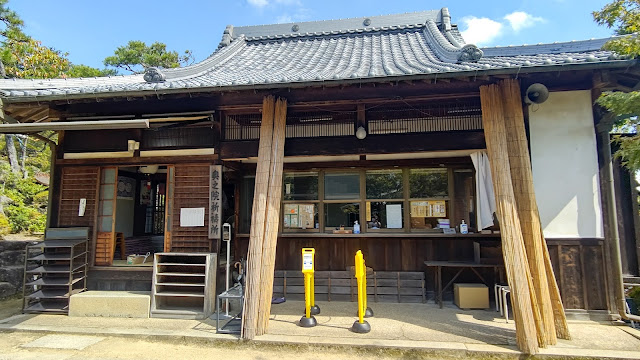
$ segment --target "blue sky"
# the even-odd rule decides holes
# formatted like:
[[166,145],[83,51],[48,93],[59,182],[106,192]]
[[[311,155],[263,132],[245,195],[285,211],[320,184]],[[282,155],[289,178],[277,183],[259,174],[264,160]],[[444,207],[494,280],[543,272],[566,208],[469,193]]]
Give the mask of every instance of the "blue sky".
[[591,12],[602,8],[609,1],[585,0],[457,1],[355,0],[208,0],[156,1],[122,0],[10,0],[8,5],[24,19],[26,32],[46,45],[68,52],[72,63],[101,67],[103,59],[129,40],[158,41],[166,43],[170,49],[180,51],[192,49],[197,61],[203,60],[216,49],[226,25],[250,25],[345,18],[420,11],[449,7],[453,22],[459,25],[467,41],[482,46],[518,45],[608,37],[613,32],[594,23]]

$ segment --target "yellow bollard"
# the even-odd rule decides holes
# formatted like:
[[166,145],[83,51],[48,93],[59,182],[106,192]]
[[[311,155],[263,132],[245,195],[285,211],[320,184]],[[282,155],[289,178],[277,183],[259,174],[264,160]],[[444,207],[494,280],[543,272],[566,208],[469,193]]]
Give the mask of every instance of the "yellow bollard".
[[305,297],[305,314],[299,321],[298,325],[302,327],[313,327],[317,325],[317,322],[313,315],[315,314],[319,314],[320,310],[315,304],[314,285],[314,262],[315,248],[302,248],[302,271],[304,275]]
[[[370,332],[371,328],[368,322],[364,320],[366,314],[368,309],[367,305],[366,288],[366,268],[364,259],[361,250],[358,250],[355,256],[355,276],[357,280],[358,296],[358,320],[354,322],[351,329],[353,332],[360,333],[366,333]],[[373,315],[372,311],[370,315]]]

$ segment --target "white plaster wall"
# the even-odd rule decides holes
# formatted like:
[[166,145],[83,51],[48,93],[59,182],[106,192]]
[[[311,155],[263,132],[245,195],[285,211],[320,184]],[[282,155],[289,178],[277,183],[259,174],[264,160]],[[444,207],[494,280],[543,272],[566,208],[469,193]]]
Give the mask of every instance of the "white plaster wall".
[[603,236],[603,231],[596,144],[590,90],[580,91],[552,92],[547,101],[541,104],[529,106],[530,135],[533,178],[544,234],[548,238],[569,238],[574,237],[587,238]]

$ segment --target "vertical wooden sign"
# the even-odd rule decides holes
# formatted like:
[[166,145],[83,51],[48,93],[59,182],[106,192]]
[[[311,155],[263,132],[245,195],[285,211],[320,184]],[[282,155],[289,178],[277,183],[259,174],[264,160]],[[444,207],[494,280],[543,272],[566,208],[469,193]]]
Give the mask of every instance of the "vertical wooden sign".
[[222,165],[210,165],[210,170],[209,209],[209,215],[208,238],[221,240],[221,227],[222,205]]

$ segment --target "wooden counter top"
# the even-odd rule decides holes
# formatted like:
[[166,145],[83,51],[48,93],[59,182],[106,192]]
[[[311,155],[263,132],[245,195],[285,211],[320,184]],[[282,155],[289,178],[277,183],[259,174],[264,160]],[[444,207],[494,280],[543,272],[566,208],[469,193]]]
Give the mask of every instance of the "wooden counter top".
[[[454,234],[432,233],[386,233],[379,232],[375,233],[347,234],[315,233],[281,233],[277,236],[280,238],[340,238],[344,239],[353,238],[481,238],[500,239],[500,234],[481,234],[477,233],[471,234]],[[248,238],[249,234],[238,234],[235,236],[242,238]]]

